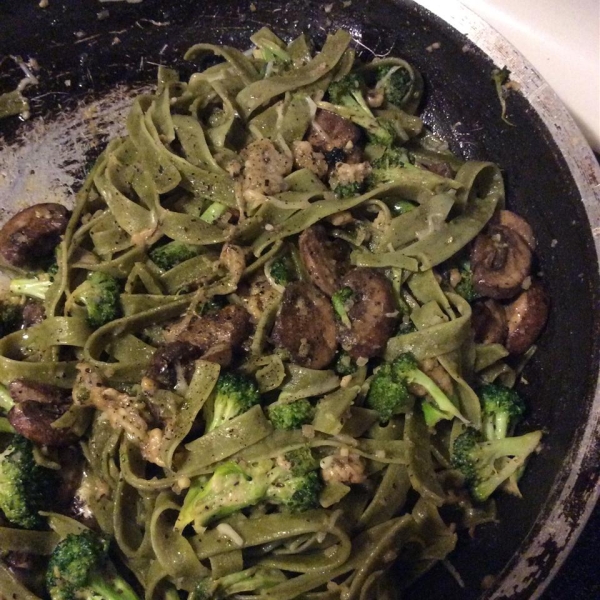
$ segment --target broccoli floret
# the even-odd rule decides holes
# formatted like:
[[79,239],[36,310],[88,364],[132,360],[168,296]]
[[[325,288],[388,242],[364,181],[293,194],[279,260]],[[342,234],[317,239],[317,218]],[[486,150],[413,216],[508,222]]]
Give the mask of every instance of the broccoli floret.
[[265,496],[269,482],[266,476],[266,472],[258,472],[257,468],[253,474],[232,461],[217,467],[211,478],[207,481],[202,478],[197,479],[191,486],[188,491],[178,518],[175,524],[175,529],[181,531],[192,522],[197,530],[206,526],[212,521],[222,519],[242,509],[259,503]]
[[197,247],[192,245],[177,241],[173,241],[152,249],[149,254],[152,261],[163,271],[168,271],[177,265],[198,255],[199,251]]
[[335,313],[340,320],[348,329],[352,326],[347,312],[351,307],[354,296],[353,290],[349,287],[344,287],[335,292],[331,299],[333,307]]
[[97,328],[117,318],[120,311],[120,284],[116,278],[103,272],[96,271],[91,273],[86,280],[75,289],[69,299],[69,304],[77,304],[85,306],[87,314],[87,322],[92,328]]
[[404,148],[395,147],[391,147],[386,149],[382,156],[371,163],[373,168],[385,170],[396,167],[403,167],[410,163],[408,155]]
[[486,441],[478,431],[469,428],[455,440],[452,452],[452,466],[460,471],[463,475],[474,500],[478,502],[485,502],[497,488],[521,467],[538,446],[542,436],[542,431],[536,431],[517,437],[511,437],[490,441]]
[[214,400],[214,406],[212,419],[207,427],[207,432],[211,431],[237,416],[245,412],[260,402],[260,394],[257,385],[254,380],[244,375],[237,373],[224,373],[219,376],[215,389],[216,394]]
[[22,323],[22,306],[19,297],[8,297],[0,300],[0,338],[1,338],[19,329]]
[[376,88],[383,90],[386,101],[399,107],[403,106],[405,100],[411,89],[412,81],[409,71],[404,67],[396,65],[387,65],[379,67],[376,71],[376,77],[377,79]]
[[[210,224],[214,223],[214,222],[226,212],[228,207],[220,202],[214,202],[200,215],[200,219]],[[192,255],[187,258],[191,258],[199,252],[194,252],[196,253]],[[192,245],[188,248],[194,248]],[[181,260],[177,262],[184,262]],[[182,260],[187,260],[186,258]]]
[[337,81],[331,83],[327,91],[329,95],[330,101],[334,104],[349,107],[362,109],[368,115],[373,116],[371,111],[364,97],[365,85],[363,79],[358,75],[354,73],[350,73]]
[[427,427],[432,428],[436,426],[439,422],[446,419],[447,415],[432,404],[426,401],[421,404],[423,414]]
[[250,592],[261,592],[288,580],[283,573],[277,569],[271,569],[263,567],[253,567],[242,571],[230,574],[218,579],[204,578],[200,581],[188,600],[221,600],[238,594],[242,594]]
[[525,409],[525,405],[518,393],[511,389],[499,384],[487,384],[482,387],[479,394],[482,407],[482,430],[487,440],[489,441],[506,438],[510,430],[524,414]]
[[20,278],[12,279],[9,285],[9,291],[14,294],[34,298],[40,300],[44,300],[52,282],[49,278],[42,276],[39,278]]
[[299,476],[307,474],[318,469],[319,467],[319,462],[315,457],[309,446],[304,446],[287,452],[283,456],[283,462],[286,466],[293,476]]
[[455,286],[454,291],[462,297],[468,302],[471,303],[481,297],[475,290],[473,282],[473,274],[470,261],[466,260],[461,262],[459,266],[460,279],[459,283]]
[[353,361],[351,357],[348,353],[342,351],[338,353],[338,354],[334,362],[333,368],[336,373],[341,376],[345,376],[354,374],[357,369],[357,365]]
[[50,559],[46,576],[46,584],[51,600],[139,600],[138,596],[127,582],[118,574],[108,558],[108,541],[91,531],[87,530],[77,535],[71,533],[57,545]]
[[315,470],[302,475],[294,475],[291,468],[287,468],[285,460],[281,466],[269,460],[265,460],[245,466],[232,462],[225,463],[217,468],[210,479],[198,478],[189,489],[175,525],[175,530],[182,531],[191,522],[196,530],[200,530],[212,522],[226,517],[243,509],[263,502],[282,506],[294,512],[303,511],[317,506],[322,484]]
[[11,442],[0,456],[0,508],[9,522],[27,529],[37,529],[45,522],[38,513],[44,506],[51,494],[56,482],[55,474],[52,470],[39,466],[35,461],[33,452],[34,446],[28,439],[15,435]]
[[352,197],[357,196],[361,194],[364,188],[364,184],[357,182],[354,182],[346,184],[339,184],[333,187],[332,190],[339,199],[343,199]]
[[276,284],[283,286],[286,286],[296,279],[294,266],[291,263],[289,256],[283,255],[275,259],[271,264],[269,270],[269,274]]
[[295,401],[287,403],[276,403],[269,406],[268,411],[268,416],[274,427],[280,430],[289,430],[300,429],[303,425],[311,423],[314,417],[314,408],[307,399],[300,399]]
[[377,412],[381,423],[387,423],[393,415],[403,411],[410,406],[411,400],[411,396],[404,381],[396,381],[393,375],[391,364],[387,363],[380,367],[371,380],[368,393],[366,399],[367,406]]
[[301,512],[318,507],[319,496],[323,486],[320,477],[316,471],[312,471],[304,475],[279,477],[268,487],[266,497],[267,502],[281,505],[293,513]]
[[404,353],[395,358],[391,364],[392,374],[393,379],[406,385],[415,384],[419,385],[425,389],[435,405],[435,406],[441,413],[445,413],[445,418],[450,419],[454,417],[466,423],[467,421],[452,402],[433,380],[419,369],[417,361],[412,353]]

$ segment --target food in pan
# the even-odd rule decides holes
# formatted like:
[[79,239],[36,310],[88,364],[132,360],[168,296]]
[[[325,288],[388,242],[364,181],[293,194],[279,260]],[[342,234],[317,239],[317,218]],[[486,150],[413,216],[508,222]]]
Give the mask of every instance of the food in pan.
[[0,373],[1,391],[0,526],[0,586],[7,597],[72,599],[339,598],[391,598],[455,549],[459,532],[496,519],[494,494],[519,494],[519,479],[542,438],[541,431],[515,432],[528,407],[513,387],[546,321],[550,304],[535,270],[535,234],[525,220],[504,207],[504,186],[499,167],[491,162],[463,161],[425,129],[417,113],[423,88],[422,76],[403,59],[387,58],[364,62],[356,56],[345,30],[330,35],[318,52],[304,35],[287,44],[266,28],[253,35],[251,51],[200,43],[185,55],[203,66],[184,83],[172,69],[160,68],[157,92],[136,97],[128,117],[126,136],[112,140],[92,167],[71,211],[54,204],[33,205],[12,217],[0,231],[0,255],[11,281],[1,305]]

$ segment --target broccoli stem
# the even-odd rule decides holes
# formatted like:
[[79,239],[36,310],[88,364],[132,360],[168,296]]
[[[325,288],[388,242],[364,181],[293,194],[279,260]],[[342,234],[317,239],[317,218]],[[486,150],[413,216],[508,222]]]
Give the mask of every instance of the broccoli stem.
[[7,388],[0,384],[0,409],[7,413],[11,410],[14,405],[14,402]]
[[508,412],[498,412],[490,419],[485,420],[485,436],[487,440],[502,439],[507,437],[510,418]]
[[227,206],[218,202],[214,202],[201,214],[200,219],[210,224],[214,223],[220,216],[222,216],[227,209]]
[[93,574],[88,581],[89,592],[89,600],[96,600],[99,598],[102,600],[140,600],[129,584],[119,575],[114,575],[107,581],[101,574]]
[[7,418],[1,417],[0,418],[0,433],[8,433],[12,434],[16,433],[16,432],[10,423]]
[[35,279],[13,279],[10,283],[9,288],[10,292],[14,294],[30,297],[41,300],[45,299],[46,294],[52,283],[50,280],[42,281]]
[[409,382],[417,384],[423,387],[432,398],[440,412],[445,414],[446,419],[453,417],[457,418],[464,423],[469,424],[468,420],[463,417],[457,407],[449,400],[445,394],[430,377],[418,369],[413,369],[408,377]]

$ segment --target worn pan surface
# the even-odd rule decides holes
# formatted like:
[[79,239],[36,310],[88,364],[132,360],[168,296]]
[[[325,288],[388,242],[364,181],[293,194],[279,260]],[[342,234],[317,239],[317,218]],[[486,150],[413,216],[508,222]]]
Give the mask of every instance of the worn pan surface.
[[[115,133],[132,91],[152,82],[157,62],[179,66],[185,76],[191,69],[180,60],[183,49],[198,41],[224,42],[246,47],[248,33],[267,24],[286,40],[304,31],[321,41],[328,30],[344,27],[351,32],[362,52],[403,55],[425,75],[427,90],[423,109],[426,123],[465,158],[493,160],[501,166],[507,179],[509,205],[530,220],[539,241],[539,265],[552,299],[552,315],[536,356],[528,367],[522,391],[532,408],[528,425],[546,428],[549,432],[541,455],[533,461],[523,482],[524,500],[506,497],[499,501],[502,525],[481,528],[475,540],[463,540],[452,561],[467,585],[462,591],[442,568],[434,570],[408,594],[413,599],[536,598],[566,555],[588,515],[597,494],[600,403],[595,398],[598,376],[598,299],[599,295],[598,250],[593,237],[600,232],[599,174],[591,153],[555,96],[511,47],[469,12],[450,3],[435,3],[445,21],[414,3],[382,0],[325,3],[309,0],[285,3],[272,0],[145,0],[141,5],[90,0],[50,0],[49,8],[41,9],[36,2],[0,2],[0,59],[12,55],[37,58],[39,85],[28,89],[33,118],[25,124],[15,118],[0,122],[0,207],[9,212],[25,203],[59,198],[67,202],[89,162],[96,156],[109,135]],[[508,100],[511,127],[500,121],[500,106],[489,76],[494,65],[490,57],[511,67],[524,95],[513,93]],[[9,57],[0,68],[0,91],[11,89],[21,76]],[[498,575],[492,588],[482,593],[481,580],[487,575]]]

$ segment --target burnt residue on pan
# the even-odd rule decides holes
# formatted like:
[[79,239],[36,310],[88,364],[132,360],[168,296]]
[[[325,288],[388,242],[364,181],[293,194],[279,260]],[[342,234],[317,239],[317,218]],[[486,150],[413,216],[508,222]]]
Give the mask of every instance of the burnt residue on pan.
[[[92,0],[50,0],[49,8],[41,9],[36,2],[0,4],[0,56],[35,57],[40,65],[39,86],[26,89],[32,105],[32,121],[23,125],[17,117],[0,122],[0,165],[5,157],[3,149],[27,146],[32,140],[27,134],[42,118],[49,129],[91,106],[104,106],[109,116],[111,94],[151,83],[158,63],[176,67],[185,78],[194,68],[180,59],[185,48],[198,41],[224,42],[244,48],[249,33],[267,24],[286,40],[303,32],[322,42],[327,32],[341,26],[351,31],[358,51],[370,55],[400,54],[411,62],[425,75],[424,119],[431,129],[449,142],[452,150],[466,158],[497,161],[507,180],[508,205],[532,224],[538,241],[539,264],[535,273],[542,276],[551,299],[551,315],[537,353],[524,374],[529,383],[519,388],[531,407],[527,427],[544,427],[548,432],[540,457],[533,461],[522,483],[523,501],[506,495],[498,501],[502,524],[479,528],[476,539],[463,539],[451,562],[467,584],[462,590],[442,567],[435,569],[406,595],[411,599],[472,599],[480,597],[483,577],[500,573],[506,565],[516,565],[515,553],[526,536],[540,536],[557,516],[568,525],[553,533],[526,572],[504,572],[514,586],[510,599],[526,600],[546,577],[585,513],[588,500],[598,483],[598,441],[583,438],[582,430],[591,411],[598,370],[598,266],[588,219],[567,166],[551,136],[525,98],[514,92],[508,97],[508,114],[513,127],[501,121],[499,102],[490,78],[494,64],[467,39],[413,3],[388,0],[357,2],[298,0],[290,4],[272,0],[173,0],[169,2],[146,0],[140,4],[102,3]],[[74,156],[92,161],[114,126],[108,118],[86,137],[85,130],[77,130],[82,148]],[[21,75],[9,58],[0,65],[0,92],[13,88]],[[84,171],[82,164],[62,166],[76,186]],[[577,455],[586,457],[580,473],[569,473],[569,464]],[[574,486],[566,504],[555,505],[564,485]],[[8,196],[0,184],[0,205],[10,208],[18,198]],[[123,108],[128,97],[126,91],[119,97]]]

